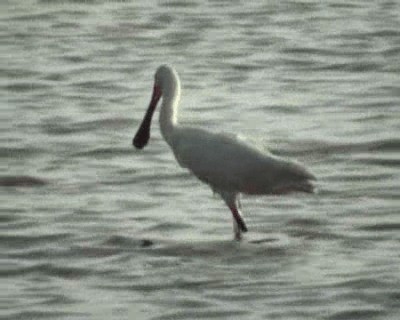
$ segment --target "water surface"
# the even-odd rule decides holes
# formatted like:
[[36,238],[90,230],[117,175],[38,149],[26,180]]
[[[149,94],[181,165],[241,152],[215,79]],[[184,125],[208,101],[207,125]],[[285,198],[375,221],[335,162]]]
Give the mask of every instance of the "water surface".
[[[400,188],[400,57],[400,5],[395,1],[231,1],[31,1],[3,1],[0,7],[0,43],[3,60],[0,66],[1,156],[0,178],[1,314],[9,319],[300,319],[398,319],[400,308]],[[172,63],[180,74],[183,87],[180,122],[213,130],[239,133],[275,153],[302,162],[318,177],[318,194],[281,197],[243,197],[243,211],[250,230],[243,242],[232,241],[231,216],[221,201],[210,190],[177,165],[155,122],[150,145],[141,152],[130,145],[150,98],[154,70],[162,63]]]

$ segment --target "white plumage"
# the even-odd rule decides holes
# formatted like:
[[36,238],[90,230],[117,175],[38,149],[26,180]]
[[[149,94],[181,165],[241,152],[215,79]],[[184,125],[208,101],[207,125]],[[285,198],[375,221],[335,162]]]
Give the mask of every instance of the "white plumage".
[[313,186],[311,182],[315,177],[301,165],[259,150],[236,137],[224,134],[217,134],[198,128],[179,126],[177,120],[177,111],[180,95],[180,83],[178,75],[172,67],[163,64],[156,71],[152,98],[144,119],[133,141],[135,147],[141,149],[147,144],[150,136],[150,126],[152,117],[159,99],[163,97],[160,113],[160,126],[163,137],[170,146],[179,164],[183,167],[188,169],[198,178],[209,185],[216,193],[220,194],[231,211],[233,216],[235,239],[241,239],[241,232],[246,232],[247,228],[240,212],[239,194],[283,194],[296,191],[313,193]]

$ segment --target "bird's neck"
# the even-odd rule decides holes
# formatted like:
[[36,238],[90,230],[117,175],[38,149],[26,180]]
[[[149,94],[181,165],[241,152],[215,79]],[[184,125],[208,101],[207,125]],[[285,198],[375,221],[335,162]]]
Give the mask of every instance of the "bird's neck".
[[174,81],[168,83],[168,84],[163,90],[163,97],[162,104],[160,110],[160,115],[159,119],[161,132],[163,137],[169,145],[172,145],[173,132],[177,125],[177,110],[179,102],[180,96],[180,86],[179,79],[174,79]]

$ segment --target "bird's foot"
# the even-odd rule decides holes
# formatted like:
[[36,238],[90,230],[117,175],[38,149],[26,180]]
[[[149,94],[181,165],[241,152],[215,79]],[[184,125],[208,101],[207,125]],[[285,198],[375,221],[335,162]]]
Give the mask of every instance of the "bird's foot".
[[243,240],[242,239],[242,232],[241,234],[240,230],[235,230],[234,235],[234,240],[239,241]]

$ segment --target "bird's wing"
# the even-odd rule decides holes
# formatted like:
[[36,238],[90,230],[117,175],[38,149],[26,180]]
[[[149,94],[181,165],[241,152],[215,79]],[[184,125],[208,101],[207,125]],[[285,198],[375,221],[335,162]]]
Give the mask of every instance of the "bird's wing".
[[176,158],[180,165],[187,168],[201,180],[207,183],[216,190],[220,190],[259,194],[271,193],[274,187],[279,181],[281,185],[284,180],[297,179],[309,179],[313,177],[302,166],[289,162],[253,147],[237,137],[212,133],[204,130],[192,128],[180,128],[175,139],[175,143],[172,147]]

